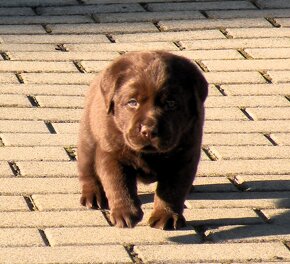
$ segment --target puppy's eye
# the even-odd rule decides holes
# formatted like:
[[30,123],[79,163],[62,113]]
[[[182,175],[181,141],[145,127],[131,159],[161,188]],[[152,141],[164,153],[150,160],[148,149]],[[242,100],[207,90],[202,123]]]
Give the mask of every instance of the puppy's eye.
[[136,99],[132,98],[127,102],[127,105],[131,108],[136,108],[140,105],[139,104]]
[[165,105],[167,110],[175,110],[177,107],[177,102],[174,100],[167,100]]

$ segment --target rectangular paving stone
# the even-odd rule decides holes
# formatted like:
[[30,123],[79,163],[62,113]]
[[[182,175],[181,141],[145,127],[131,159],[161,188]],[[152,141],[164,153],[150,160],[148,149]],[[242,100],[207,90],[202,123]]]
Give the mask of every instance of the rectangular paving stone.
[[[181,41],[182,46],[188,50],[211,49],[230,49],[253,48],[261,48],[284,47],[289,47],[290,40],[286,38],[271,37],[271,33],[269,33],[269,36],[262,39],[255,38],[256,35],[254,34],[247,38],[237,39],[221,39],[211,40],[185,41]],[[266,29],[267,32],[272,29]],[[250,28],[246,29],[250,31]],[[257,30],[263,30],[261,28]]]
[[265,224],[263,225],[244,225],[232,226],[220,227],[208,230],[208,234],[207,238],[216,243],[227,242],[227,243],[232,242],[260,242],[285,241],[290,239],[289,228],[286,224],[285,226],[279,225],[269,225]]
[[289,174],[290,170],[289,159],[275,159],[271,159],[253,160],[231,160],[209,161],[203,161],[199,164],[198,175],[203,176],[217,176],[226,175],[247,174],[252,174],[256,175],[258,174],[262,175],[279,174]]
[[81,206],[80,201],[80,194],[50,194],[44,193],[46,194],[33,194],[32,197],[34,203],[39,211],[50,211],[69,210],[87,210],[85,207]]
[[0,49],[2,52],[11,51],[55,51],[56,46],[52,44],[21,44],[21,45],[14,43],[3,43],[1,44],[0,45]]
[[[158,32],[158,29],[151,23],[147,22],[143,22],[141,23],[115,23],[93,24],[49,24],[48,26],[50,30],[51,30],[53,34],[72,34],[70,33],[77,34],[89,34],[94,33],[98,34],[103,33],[127,33],[132,32],[130,33],[139,32]],[[0,34],[1,32],[1,26],[0,28]]]
[[205,122],[205,129],[204,129],[206,133],[236,133],[234,132],[241,133],[255,133],[257,132],[267,134],[267,133],[282,132],[289,132],[290,128],[287,122],[280,120],[262,120],[258,121],[209,121]]
[[4,248],[0,248],[0,260],[3,264],[20,263],[42,264],[49,263],[57,264],[76,263],[99,263],[103,262],[112,263],[131,263],[132,261],[124,247],[120,245],[101,245],[97,246],[75,246],[53,247],[24,247]]
[[[57,161],[59,162],[49,161],[50,162],[42,161],[21,161],[17,162],[17,164],[20,169],[21,175],[21,176],[26,177],[75,177],[78,175],[77,170],[77,166],[76,162],[65,162]],[[75,179],[75,182],[77,182],[77,179]]]
[[[276,18],[278,19],[275,19],[276,22],[283,27],[290,27],[290,25],[289,18]],[[289,15],[287,16],[289,17]],[[289,6],[290,8],[290,5]]]
[[[224,177],[196,177],[194,180],[191,193],[196,193],[196,192],[200,193],[200,192],[204,193],[209,192],[237,192],[238,190],[229,180],[228,178]],[[191,204],[186,204],[187,208],[192,208],[191,206],[187,206]],[[188,199],[190,199],[191,195],[192,194],[189,194]]]
[[212,19],[188,20],[184,20],[160,21],[158,24],[162,30],[167,31],[181,30],[200,29],[204,29],[233,28],[237,28],[241,27],[248,28],[255,28],[264,27],[268,28],[272,27],[269,22],[262,18],[250,18],[252,19],[244,18],[238,18],[233,20],[223,19]]
[[42,34],[46,33],[46,32],[42,26],[40,25],[0,25],[0,34]]
[[209,209],[207,208],[203,209],[197,208],[192,209],[185,209],[184,216],[190,225],[198,226],[203,225],[201,226],[208,225],[232,225],[247,224],[251,224],[264,223],[257,215],[253,210],[246,208],[213,208]]
[[260,73],[256,72],[248,72],[242,71],[238,74],[235,72],[208,72],[204,73],[204,74],[206,78],[209,83],[221,84],[240,83],[266,83],[265,79],[264,79]]
[[289,10],[285,9],[268,9],[266,10],[225,10],[219,11],[221,10],[216,11],[212,10],[213,11],[206,11],[207,16],[210,18],[215,18],[213,19],[222,18],[254,18],[275,17],[285,17],[289,16]]
[[[110,4],[118,2],[118,0],[84,0],[84,3],[87,4],[96,4],[100,3],[105,4]],[[139,1],[137,0],[127,0],[124,2],[129,3],[139,3]],[[146,2],[150,3],[151,2],[156,2],[156,0],[147,0]],[[160,0],[157,2],[167,2],[167,0]],[[184,0],[176,0],[176,2],[184,2]]]
[[143,12],[121,13],[98,14],[94,15],[95,20],[100,23],[113,23],[134,22],[156,22],[160,20],[183,19],[200,19],[205,17],[199,12],[197,11],[170,11],[168,12]]
[[276,142],[280,145],[290,145],[290,133],[276,133],[273,135],[271,136],[274,136]]
[[136,3],[137,4],[125,4],[127,3],[121,4],[123,3],[119,4],[115,3],[117,4],[110,4],[106,5],[102,4],[94,5],[86,5],[64,6],[60,7],[56,6],[52,7],[38,7],[36,10],[37,13],[41,15],[70,15],[85,14],[102,13],[135,12],[144,12],[144,10],[141,6]]
[[272,38],[285,37],[289,37],[290,35],[290,28],[227,28],[228,33],[235,38],[266,38],[270,37]]
[[217,97],[224,96],[217,87],[217,86],[213,84],[209,84],[208,87],[208,97],[213,97],[211,96]]
[[236,108],[207,108],[206,113],[206,121],[209,120],[248,120],[248,119],[243,113],[240,109]]
[[151,11],[161,11],[180,10],[209,10],[214,9],[212,10],[223,9],[252,9],[256,8],[250,3],[245,1],[211,1],[209,2],[203,2],[181,3],[152,3],[148,4],[148,9]]
[[32,133],[26,134],[22,134],[20,133],[14,134],[8,133],[10,134],[0,134],[0,136],[5,146],[67,146],[76,145],[78,139],[77,134],[68,135],[62,134],[30,134]]
[[202,39],[200,40],[209,39],[223,39],[226,37],[218,30],[210,30],[204,31],[200,30],[196,30],[194,31],[189,31],[167,32],[148,33],[120,34],[113,34],[113,38],[117,41],[115,42],[121,43],[136,42],[137,39],[139,43],[140,42],[150,42],[157,41],[155,42],[166,41],[178,41],[183,40]]
[[[38,211],[53,211],[66,210],[64,211],[71,210],[89,210],[80,204],[80,193],[65,193],[61,194],[57,193],[47,193],[41,194],[33,194],[32,197],[33,201]],[[153,208],[153,194],[157,184],[153,184],[149,186],[145,185],[142,189],[138,187],[138,195],[141,201],[144,211],[145,215],[140,225],[147,225],[147,221],[152,210],[147,210]],[[210,188],[210,184],[208,188],[204,188],[203,189],[201,185],[197,185],[198,191],[203,190],[213,190],[213,188]],[[219,177],[214,177],[215,181],[216,182],[222,178]],[[227,187],[226,188],[228,191],[235,190],[235,189]],[[221,186],[226,186],[225,184],[221,184]]]
[[64,134],[74,134],[79,132],[79,124],[77,123],[53,123],[53,125],[57,133]]
[[85,74],[81,73],[24,73],[20,75],[23,77],[24,83],[31,84],[83,84],[89,84],[93,78],[95,74],[88,74],[90,73]]
[[[41,193],[39,194],[48,193],[79,193],[79,181],[75,178],[24,178],[16,177],[14,178],[0,178],[1,186],[0,188],[2,193],[9,194],[30,194]],[[36,175],[39,177],[42,175]]]
[[216,146],[215,148],[217,152],[221,155],[222,159],[228,160],[229,159],[240,159],[238,160],[245,159],[270,159],[274,157],[276,158],[274,159],[285,159],[289,158],[289,155],[290,147],[286,146]]
[[[262,189],[254,189],[252,191],[244,192],[219,192],[203,193],[193,192],[188,195],[187,202],[190,209],[201,208],[212,210],[210,208],[252,208],[262,209],[267,208],[278,208],[280,207],[285,208],[289,208],[290,204],[288,197],[290,192],[276,192],[277,189],[273,188],[274,192],[269,189],[265,192],[261,192]],[[249,183],[251,182],[246,182],[247,186],[254,186]],[[255,175],[250,175],[247,177],[260,177]],[[266,179],[269,175],[263,177]],[[281,200],[286,202],[282,203],[280,202]],[[244,175],[240,177],[244,179]],[[263,189],[265,191],[267,189]]]
[[0,11],[0,15],[3,16],[20,16],[20,15],[24,16],[35,15],[34,11],[29,7],[17,7],[9,8],[1,7]]
[[12,1],[0,3],[0,6],[12,7],[17,6],[22,6],[26,7],[31,6],[31,7],[38,6],[53,6],[57,4],[58,5],[70,5],[77,4],[77,1],[75,0],[43,0],[40,2],[37,0],[27,0],[24,2],[20,0],[16,0]]
[[11,84],[15,83],[19,83],[19,82],[15,74],[11,73],[1,73],[0,77],[0,81],[1,85],[3,83],[11,83]]
[[268,71],[269,76],[270,76],[273,83],[283,83],[290,82],[290,71]]
[[3,160],[56,160],[64,161],[69,160],[69,158],[63,147],[20,147],[2,147],[4,148],[0,148],[0,159]]
[[262,212],[269,218],[270,218],[272,222],[273,220],[273,224],[282,225],[287,225],[289,224],[290,216],[290,209],[266,209]]
[[[208,87],[208,97],[215,96],[215,97],[220,96],[224,96],[215,85],[211,84],[209,84]],[[0,88],[1,90],[1,85]]]
[[169,42],[135,42],[133,43],[101,43],[97,45],[89,44],[65,44],[64,47],[69,51],[83,51],[87,52],[92,51],[112,51],[121,52],[134,51],[155,50],[159,50],[176,51],[180,49],[173,43]]
[[0,72],[12,72],[10,71],[19,72],[78,72],[78,71],[74,64],[70,62],[54,62],[26,61],[0,61]]
[[82,108],[84,104],[84,97],[82,96],[42,96],[40,95],[35,97],[41,108],[42,107],[49,107],[53,108],[56,107],[75,108]]
[[88,85],[75,85],[77,84],[71,85],[59,84],[55,85],[43,84],[42,85],[36,84],[23,84],[17,83],[19,84],[1,84],[0,88],[0,92],[4,94],[9,94],[38,95],[76,95],[80,96],[85,94],[86,90],[88,89]]
[[[0,212],[7,211],[13,212],[14,211],[28,211],[29,209],[26,202],[22,196],[5,196],[1,195],[0,198]],[[1,241],[0,243],[1,245]]]
[[0,120],[0,131],[1,133],[12,132],[20,132],[25,133],[29,132],[40,133],[49,133],[49,132],[44,122],[38,121],[28,121],[12,120],[14,121],[8,120]]
[[3,247],[14,247],[21,246],[26,247],[39,246],[45,246],[45,244],[42,238],[38,229],[34,228],[7,228],[3,229],[4,228],[0,229],[0,246]]
[[254,49],[246,49],[244,50],[254,58],[261,59],[283,59],[290,58],[290,48],[258,48]]
[[[227,50],[205,50],[185,51],[187,50],[172,52],[177,55],[184,56],[192,60],[199,60],[208,59],[213,60],[230,59],[234,60],[235,59],[244,59],[244,57],[236,50],[229,49]],[[224,63],[220,61],[220,63],[222,63],[223,64]]]
[[146,263],[163,263],[194,262],[208,262],[212,261],[215,262],[240,261],[262,261],[279,259],[288,260],[289,258],[289,251],[282,243],[276,242],[269,243],[233,243],[219,244],[175,245],[162,245],[158,246],[148,245],[136,246],[135,250],[140,258]]
[[7,162],[1,161],[0,162],[0,177],[7,177],[14,176],[10,167]]
[[280,95],[284,95],[290,94],[290,86],[287,84],[255,84],[247,85],[241,84],[238,84],[234,85],[221,85],[221,89],[228,95],[237,96],[263,96]]
[[[87,4],[100,4],[98,3],[106,4],[110,4],[118,2],[118,0],[84,0],[84,3]],[[139,3],[139,1],[137,0],[127,0],[124,2],[129,3]],[[146,3],[156,2],[156,0],[146,0]],[[158,2],[167,2],[167,0],[158,0]],[[177,0],[174,2],[184,2],[184,0]]]
[[281,191],[277,193],[278,198],[280,194],[280,200],[277,201],[276,204],[278,206],[288,207],[287,202],[289,201],[288,205],[290,202],[289,198],[287,201],[287,195],[289,195],[289,193],[285,192],[290,190],[290,176],[288,175],[240,175],[241,178],[249,188],[249,191],[268,191],[268,193],[265,196],[271,191]]
[[55,108],[42,108],[38,107],[34,108],[19,108],[3,107],[1,110],[0,115],[0,119],[13,120],[17,120],[21,119],[22,120],[55,121],[79,121],[81,116],[82,110],[80,109],[71,109],[65,108],[67,109]]
[[111,62],[112,61],[81,61],[81,64],[84,68],[86,72],[99,72],[106,68]]
[[219,97],[208,97],[205,103],[205,104],[207,108],[214,107],[284,107],[289,106],[289,102],[285,97],[281,96],[232,96],[223,96]]
[[104,35],[96,34],[92,34],[88,35],[84,34],[80,39],[79,35],[72,34],[66,35],[50,35],[46,34],[36,35],[31,35],[23,34],[23,33],[20,35],[2,35],[1,38],[2,39],[4,43],[13,43],[32,44],[32,43],[39,44],[57,43],[61,44],[68,43],[94,43],[105,42],[109,43],[110,42],[106,36]]
[[35,211],[31,212],[17,212],[17,214],[13,212],[4,212],[0,213],[1,219],[0,227],[35,227],[41,228],[48,227],[59,227],[88,226],[108,226],[107,222],[100,211],[96,210],[85,210],[81,211],[69,211],[47,212],[39,212]]
[[88,16],[76,16],[78,15],[72,16],[37,16],[33,15],[35,16],[22,16],[0,17],[0,24],[3,25],[18,25],[18,24],[22,25],[27,24],[27,25],[40,24],[48,24],[57,23],[55,24],[62,23],[75,23],[90,23],[94,22],[93,19]]
[[282,0],[278,0],[274,2],[267,0],[258,0],[257,3],[258,6],[264,8],[290,8],[290,3],[286,1]]
[[[263,134],[257,133],[249,133],[251,134],[243,133],[239,133],[221,134],[223,133],[215,134],[216,133],[211,134],[205,133],[203,136],[203,143],[204,145],[227,146],[240,146],[259,145],[264,146],[269,145],[270,147],[271,143],[266,138]],[[3,136],[4,141],[5,140],[5,136]]]
[[269,60],[271,59],[264,60],[266,59],[256,60],[222,60],[224,61],[216,60],[202,60],[202,62],[209,70],[210,71],[249,71],[255,70],[259,71],[266,70],[289,70],[290,68],[290,59],[286,59],[284,58],[283,60],[279,59],[275,59]]
[[288,107],[275,107],[274,104],[271,108],[269,107],[266,108],[266,107],[247,108],[246,111],[256,118],[254,119],[257,120],[290,120],[290,108]]
[[194,230],[189,228],[172,232],[165,232],[162,230],[154,229],[148,226],[138,226],[133,229],[123,229],[111,227],[91,227],[69,228],[57,228],[45,229],[46,236],[53,247],[58,246],[72,245],[113,244],[157,244],[161,243],[163,244],[182,243],[180,244],[188,243],[192,244],[200,242],[200,239]]
[[[4,94],[0,94],[0,105],[1,107],[5,106],[16,107],[30,107],[31,105],[27,97],[23,95],[16,95]],[[1,65],[1,61],[0,63]],[[1,110],[2,112],[2,109]]]
[[94,61],[111,60],[116,58],[121,55],[116,52],[61,52],[57,51],[55,52],[9,52],[8,54],[11,60],[16,60],[37,61],[66,61],[81,60],[85,60],[89,61],[90,60]]

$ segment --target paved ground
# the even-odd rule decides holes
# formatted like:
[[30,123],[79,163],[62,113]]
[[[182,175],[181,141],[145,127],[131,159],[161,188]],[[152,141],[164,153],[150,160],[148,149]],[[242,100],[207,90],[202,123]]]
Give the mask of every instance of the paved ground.
[[[290,98],[290,4],[288,0],[201,1],[163,0],[12,0],[0,2],[0,175],[0,263],[149,263],[214,263],[290,262]],[[188,198],[185,214],[189,225],[185,230],[169,232],[151,229],[145,225],[152,205],[152,186],[140,188],[140,195],[144,205],[145,219],[137,228],[121,230],[109,226],[105,214],[99,211],[89,211],[79,207],[79,193],[75,157],[78,124],[83,102],[83,96],[92,77],[113,59],[127,51],[163,49],[186,56],[198,64],[211,84],[207,106],[203,154],[194,190]]]

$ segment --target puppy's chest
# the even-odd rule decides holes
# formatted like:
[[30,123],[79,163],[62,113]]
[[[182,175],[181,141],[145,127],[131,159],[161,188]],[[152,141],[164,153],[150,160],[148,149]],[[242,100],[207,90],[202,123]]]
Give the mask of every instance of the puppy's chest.
[[159,177],[167,168],[166,164],[170,164],[170,161],[165,157],[145,156],[141,154],[137,155],[133,155],[127,158],[125,162],[126,166],[133,168],[137,175],[140,181],[147,183],[153,182],[158,180]]

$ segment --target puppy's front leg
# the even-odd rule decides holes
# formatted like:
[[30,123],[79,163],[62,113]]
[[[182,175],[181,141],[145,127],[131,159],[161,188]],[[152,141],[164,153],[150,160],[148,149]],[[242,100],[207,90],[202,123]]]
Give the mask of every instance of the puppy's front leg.
[[137,195],[137,190],[136,175],[134,175],[134,171],[121,165],[114,157],[113,153],[109,153],[101,152],[103,153],[98,153],[98,157],[96,159],[96,167],[97,171],[100,176],[106,195],[108,199],[110,211],[110,219],[113,225],[120,227],[128,227],[132,228],[142,219],[143,213],[141,209],[140,202]]
[[193,175],[190,171],[184,172],[179,173],[173,173],[165,178],[161,179],[158,183],[156,191],[154,198],[154,208],[150,218],[149,219],[149,225],[152,227],[165,230],[178,229],[186,226],[186,222],[183,213],[186,196],[192,184],[193,179]]

